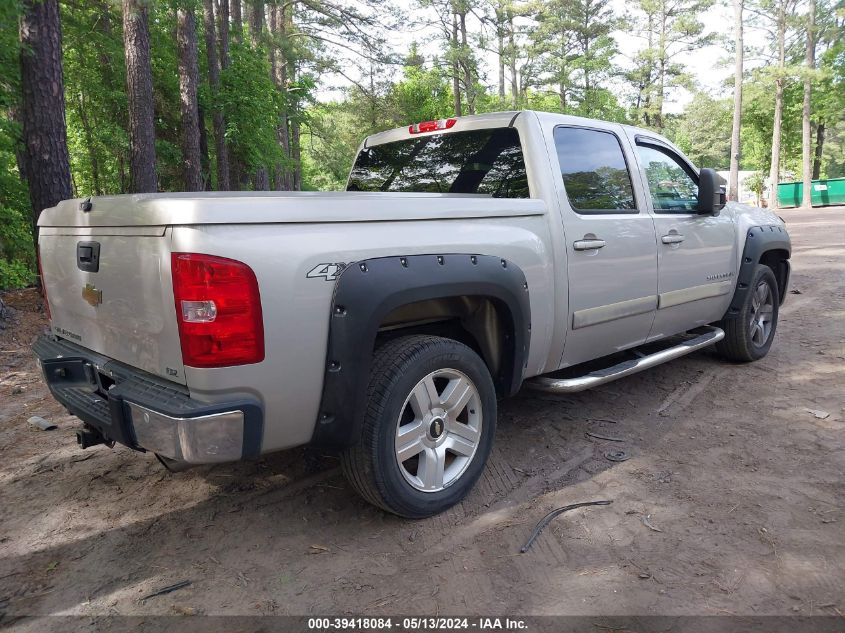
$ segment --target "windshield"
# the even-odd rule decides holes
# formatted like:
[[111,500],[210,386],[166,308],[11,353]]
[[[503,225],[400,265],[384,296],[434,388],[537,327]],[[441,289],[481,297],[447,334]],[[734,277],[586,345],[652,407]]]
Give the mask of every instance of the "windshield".
[[450,193],[481,194],[501,198],[529,198],[529,191],[524,160],[518,132],[512,128],[495,128],[433,135],[372,146],[361,150],[352,169],[347,191]]

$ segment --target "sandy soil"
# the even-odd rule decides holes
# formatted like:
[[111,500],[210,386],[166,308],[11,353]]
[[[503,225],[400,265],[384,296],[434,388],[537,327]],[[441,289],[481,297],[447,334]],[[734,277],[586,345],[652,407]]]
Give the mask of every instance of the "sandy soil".
[[[601,388],[566,398],[524,392],[503,404],[493,457],[477,487],[465,502],[435,519],[413,522],[386,515],[363,502],[346,485],[333,458],[295,450],[253,462],[169,474],[151,457],[119,447],[78,450],[73,437],[79,423],[48,396],[27,346],[44,323],[32,291],[4,295],[14,315],[0,336],[0,622],[38,614],[455,614],[844,614],[845,605],[845,209],[783,212],[794,241],[792,293],[782,311],[777,339],[768,357],[752,365],[731,365],[706,351]],[[556,519],[526,555],[518,551],[537,520],[556,506],[603,498],[613,505],[579,510]],[[192,584],[169,594],[141,601],[143,595],[185,579]],[[58,430],[43,432],[26,423],[35,414],[57,423]],[[621,448],[633,457],[623,463],[608,462],[604,454]],[[624,439],[620,442],[591,439],[586,431]]]

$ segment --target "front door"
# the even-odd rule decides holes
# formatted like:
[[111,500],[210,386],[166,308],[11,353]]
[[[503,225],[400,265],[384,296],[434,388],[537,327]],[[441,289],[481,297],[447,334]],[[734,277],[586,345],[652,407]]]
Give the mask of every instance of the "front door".
[[642,136],[633,138],[638,155],[642,178],[649,194],[648,204],[654,220],[658,253],[658,309],[648,340],[660,338],[719,320],[724,315],[730,301],[737,271],[736,244],[733,215],[729,212],[701,215],[697,213],[698,174],[681,155],[662,141]]
[[568,332],[563,353],[562,366],[570,366],[644,343],[650,329],[657,304],[657,258],[653,222],[642,201],[642,190],[632,178],[628,165],[635,163],[621,126],[596,123],[596,127],[559,125],[554,128],[553,137],[560,170],[559,195],[566,244],[569,290]]

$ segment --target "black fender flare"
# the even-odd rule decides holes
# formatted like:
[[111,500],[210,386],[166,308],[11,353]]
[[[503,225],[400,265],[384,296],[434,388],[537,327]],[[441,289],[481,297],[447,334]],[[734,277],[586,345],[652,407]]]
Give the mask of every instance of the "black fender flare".
[[[746,297],[750,290],[754,269],[767,251],[778,250],[784,250],[791,255],[791,242],[787,232],[782,226],[754,226],[748,230],[738,273],[736,289],[728,309],[722,320],[736,319],[739,314]],[[788,283],[789,269],[788,264],[784,272],[786,276],[783,285],[784,291]],[[782,303],[785,297],[780,297]],[[776,276],[779,271],[775,271]]]
[[336,281],[332,302],[325,371],[321,404],[311,443],[320,446],[344,447],[353,443],[360,433],[366,404],[366,392],[372,357],[380,324],[389,313],[399,307],[426,300],[462,296],[477,296],[489,298],[505,309],[510,318],[506,358],[498,380],[505,395],[511,395],[520,389],[527,360],[530,332],[530,309],[528,285],[521,269],[512,262],[491,255],[446,254],[381,257],[348,264]]

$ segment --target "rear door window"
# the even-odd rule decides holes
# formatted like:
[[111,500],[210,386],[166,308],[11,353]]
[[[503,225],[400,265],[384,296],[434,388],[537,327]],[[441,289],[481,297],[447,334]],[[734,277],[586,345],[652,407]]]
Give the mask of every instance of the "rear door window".
[[600,130],[570,127],[557,127],[553,133],[564,186],[571,206],[576,212],[586,214],[617,213],[637,213],[630,174],[619,139],[611,132]]
[[493,128],[424,136],[363,148],[355,160],[347,187],[347,191],[451,193],[480,194],[498,198],[529,198],[530,194],[522,148],[517,130],[513,128]]

